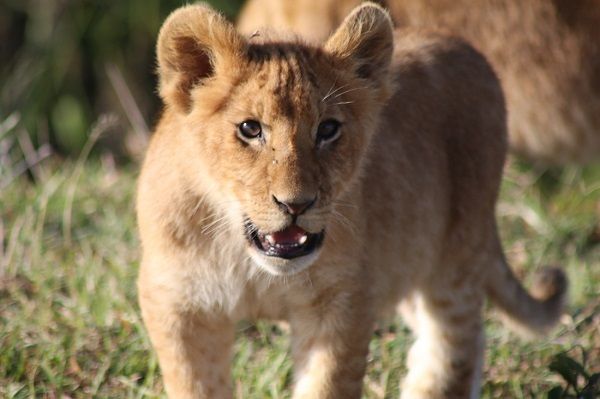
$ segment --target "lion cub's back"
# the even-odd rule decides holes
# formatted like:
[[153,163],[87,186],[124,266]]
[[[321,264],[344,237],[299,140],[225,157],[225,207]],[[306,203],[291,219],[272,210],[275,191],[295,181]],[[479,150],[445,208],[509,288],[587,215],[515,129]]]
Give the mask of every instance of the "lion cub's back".
[[[410,28],[395,31],[395,47],[393,65],[396,81],[395,93],[386,109],[380,142],[397,142],[404,148],[418,149],[419,151],[404,151],[412,163],[421,164],[426,161],[431,165],[425,170],[439,171],[461,184],[481,183],[481,179],[490,182],[490,187],[499,183],[507,146],[506,115],[504,96],[498,79],[486,58],[469,44],[461,39]],[[459,169],[466,173],[458,173]]]
[[394,248],[412,248],[421,240],[425,243],[432,258],[439,259],[440,253],[454,247],[459,257],[465,242],[476,243],[489,239],[488,233],[492,234],[494,211],[507,145],[505,104],[499,81],[485,58],[465,42],[459,39],[413,30],[396,31],[396,45],[394,59],[396,90],[383,114],[379,131],[374,138],[371,160],[367,168],[364,199],[369,215],[373,215],[368,232],[374,245],[370,246],[370,257],[376,263],[393,267],[399,263],[412,264],[420,255],[402,254],[399,260]]

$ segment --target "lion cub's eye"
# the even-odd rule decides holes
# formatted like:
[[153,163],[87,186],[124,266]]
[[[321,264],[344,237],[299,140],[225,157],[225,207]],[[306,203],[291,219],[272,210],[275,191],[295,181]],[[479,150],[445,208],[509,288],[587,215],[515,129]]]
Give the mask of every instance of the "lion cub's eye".
[[329,119],[320,123],[317,130],[317,144],[320,145],[329,142],[333,141],[339,137],[341,123],[334,119]]
[[243,140],[249,140],[262,137],[262,128],[260,123],[254,120],[246,120],[238,125],[238,136]]

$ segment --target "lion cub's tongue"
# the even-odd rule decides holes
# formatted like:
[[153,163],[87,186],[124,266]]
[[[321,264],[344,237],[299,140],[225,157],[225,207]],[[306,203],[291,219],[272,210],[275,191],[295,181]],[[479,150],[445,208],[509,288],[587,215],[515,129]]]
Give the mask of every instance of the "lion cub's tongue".
[[301,228],[293,224],[292,226],[280,231],[268,234],[266,236],[267,241],[272,245],[280,245],[284,246],[289,245],[301,245],[305,243],[307,239],[307,232]]

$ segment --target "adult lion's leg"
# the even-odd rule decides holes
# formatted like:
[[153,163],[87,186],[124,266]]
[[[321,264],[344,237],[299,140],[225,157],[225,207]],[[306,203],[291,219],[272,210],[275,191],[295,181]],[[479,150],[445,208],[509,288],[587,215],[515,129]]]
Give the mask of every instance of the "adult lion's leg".
[[223,399],[232,397],[230,374],[231,349],[234,337],[234,328],[231,322],[223,318],[197,313],[182,312],[176,307],[160,301],[160,295],[153,296],[150,292],[140,290],[140,303],[144,321],[154,347],[158,356],[166,391],[170,398],[185,399]]
[[294,313],[291,320],[292,334],[292,349],[294,361],[296,382],[293,397],[295,399],[326,399],[343,398],[347,399],[360,398],[362,391],[362,381],[365,373],[369,342],[373,329],[373,317],[366,303],[357,298],[344,298],[340,295],[325,307],[315,307]]
[[484,339],[481,315],[483,296],[479,287],[468,278],[464,280],[440,277],[440,281],[444,281],[453,287],[440,284],[418,291],[414,298],[416,340],[410,350],[408,357],[408,374],[403,382],[401,399],[422,399],[479,398],[479,382],[483,360]]

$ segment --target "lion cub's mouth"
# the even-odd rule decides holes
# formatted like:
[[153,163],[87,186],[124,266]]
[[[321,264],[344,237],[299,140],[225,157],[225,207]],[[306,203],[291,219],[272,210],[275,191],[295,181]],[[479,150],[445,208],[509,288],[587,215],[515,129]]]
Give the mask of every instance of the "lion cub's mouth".
[[322,245],[324,235],[324,231],[317,233],[310,233],[295,224],[289,226],[281,231],[266,233],[261,232],[250,220],[246,219],[245,224],[245,229],[246,237],[251,245],[266,256],[278,257],[286,259],[291,259],[307,255],[313,252]]

